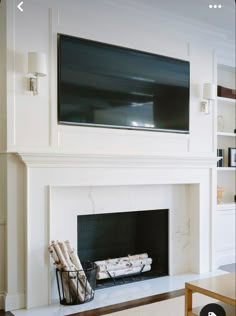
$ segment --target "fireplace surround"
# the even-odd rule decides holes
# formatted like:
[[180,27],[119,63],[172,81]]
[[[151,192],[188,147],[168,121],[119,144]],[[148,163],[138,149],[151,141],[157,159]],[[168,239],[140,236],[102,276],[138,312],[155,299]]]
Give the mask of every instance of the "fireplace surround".
[[[212,264],[212,235],[208,233],[211,221],[214,194],[211,194],[212,169],[215,168],[216,161],[215,157],[186,155],[133,156],[129,155],[87,155],[22,153],[18,155],[24,164],[23,172],[25,181],[24,188],[25,223],[26,237],[24,261],[17,268],[25,269],[25,289],[21,296],[22,306],[29,308],[46,305],[58,301],[54,268],[48,254],[47,249],[50,240],[57,239],[64,240],[69,239],[76,248],[77,246],[77,215],[125,212],[131,212],[139,210],[169,209],[169,275],[176,275],[187,272],[205,273],[211,270]],[[10,293],[6,298],[5,302],[6,310],[12,304]],[[18,264],[11,262],[11,268]]]

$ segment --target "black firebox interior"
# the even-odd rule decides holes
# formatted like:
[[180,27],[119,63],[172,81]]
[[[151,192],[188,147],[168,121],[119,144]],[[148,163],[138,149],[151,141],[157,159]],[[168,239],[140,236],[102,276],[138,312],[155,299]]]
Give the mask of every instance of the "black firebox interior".
[[168,275],[168,209],[162,209],[156,210],[129,212],[114,213],[93,215],[84,215],[78,216],[78,254],[82,262],[91,261],[104,260],[110,258],[116,258],[134,254],[147,253],[153,260],[151,271],[143,273],[131,278],[128,277],[117,280],[102,280],[97,282],[97,287],[110,286],[121,282],[126,283],[126,282],[142,280],[161,276]]

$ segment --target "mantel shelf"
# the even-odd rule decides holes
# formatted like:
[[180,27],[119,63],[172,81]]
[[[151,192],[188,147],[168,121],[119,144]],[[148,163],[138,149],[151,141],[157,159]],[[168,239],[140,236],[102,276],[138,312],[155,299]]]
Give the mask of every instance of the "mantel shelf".
[[217,170],[220,171],[236,171],[236,167],[218,167]]
[[169,153],[163,153],[155,156],[151,155],[150,156],[138,155],[118,155],[78,154],[42,153],[24,153],[18,152],[17,155],[27,166],[34,167],[50,167],[54,168],[61,167],[101,167],[105,168],[110,167],[124,167],[135,168],[140,167],[145,168],[156,168],[171,167],[175,169],[180,167],[185,168],[211,168],[215,166],[219,157],[211,156],[197,156],[189,154],[181,155],[176,155]]

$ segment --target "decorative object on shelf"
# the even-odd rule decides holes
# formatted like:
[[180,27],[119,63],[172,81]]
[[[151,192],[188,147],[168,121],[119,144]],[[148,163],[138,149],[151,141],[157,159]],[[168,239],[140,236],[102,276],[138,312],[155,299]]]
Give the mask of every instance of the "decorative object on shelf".
[[236,148],[229,147],[228,150],[228,166],[231,167],[236,167]]
[[30,91],[34,92],[33,93],[33,95],[37,95],[38,93],[38,77],[42,77],[47,75],[47,68],[46,55],[45,53],[33,52],[29,52],[28,55],[28,72],[29,74],[33,74],[34,76],[29,79],[30,81]]
[[211,83],[204,83],[203,90],[203,97],[204,101],[201,102],[201,106],[200,111],[205,114],[210,114],[210,107],[211,103],[215,98],[216,94],[215,89],[216,91],[215,85]]
[[218,204],[222,203],[222,199],[224,194],[224,189],[222,187],[218,186],[217,187],[217,202]]
[[224,130],[224,119],[222,115],[218,115],[217,118],[217,128],[218,132],[223,132]]
[[218,161],[217,162],[217,167],[224,167],[224,149],[217,149],[217,157],[221,157],[222,158]]
[[224,87],[218,85],[217,88],[217,95],[221,97],[236,99],[236,90],[234,89],[232,89]]

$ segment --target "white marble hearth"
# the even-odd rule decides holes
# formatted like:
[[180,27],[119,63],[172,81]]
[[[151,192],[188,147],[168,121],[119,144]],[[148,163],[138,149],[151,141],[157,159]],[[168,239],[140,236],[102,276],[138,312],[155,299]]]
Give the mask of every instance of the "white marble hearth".
[[200,274],[186,274],[175,276],[169,276],[153,279],[146,281],[119,286],[107,289],[97,290],[95,294],[94,300],[88,303],[79,305],[71,306],[65,306],[58,304],[54,304],[50,306],[38,308],[34,308],[29,310],[25,310],[25,309],[13,311],[13,315],[18,316],[60,316],[69,315],[80,312],[123,302],[133,300],[158,294],[165,293],[176,290],[183,289],[185,282],[192,281],[196,279],[200,279],[209,277],[217,275],[225,274],[226,273],[220,270],[216,270],[216,271],[199,275]]
[[[209,250],[212,246],[212,236],[208,233],[211,221],[213,200],[210,183],[216,160],[214,157],[175,156],[168,155],[150,156],[113,156],[42,154],[23,154],[19,155],[26,167],[25,172],[26,241],[25,252],[26,294],[26,307],[30,308],[48,305],[58,301],[54,271],[47,251],[47,247],[51,239],[70,239],[75,247],[77,246],[77,215],[119,212],[158,209],[169,209],[169,274],[177,276],[184,273],[208,273],[212,267],[212,254]],[[139,282],[138,287],[153,284],[154,280]],[[120,290],[117,288],[111,289],[116,292]]]

